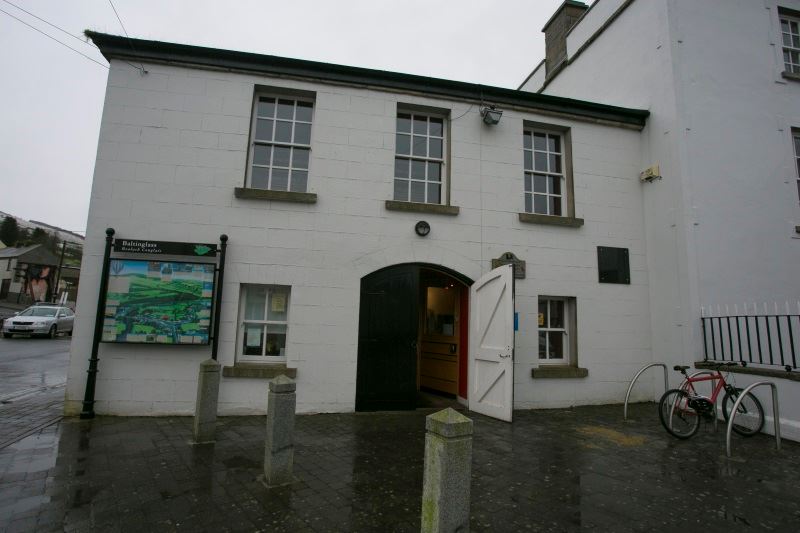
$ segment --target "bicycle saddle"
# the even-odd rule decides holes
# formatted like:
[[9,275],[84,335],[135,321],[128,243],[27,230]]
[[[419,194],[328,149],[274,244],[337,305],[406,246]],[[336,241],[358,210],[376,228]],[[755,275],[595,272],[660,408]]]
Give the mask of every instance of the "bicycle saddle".
[[683,366],[677,365],[672,368],[676,371],[682,372],[690,368],[689,366]]

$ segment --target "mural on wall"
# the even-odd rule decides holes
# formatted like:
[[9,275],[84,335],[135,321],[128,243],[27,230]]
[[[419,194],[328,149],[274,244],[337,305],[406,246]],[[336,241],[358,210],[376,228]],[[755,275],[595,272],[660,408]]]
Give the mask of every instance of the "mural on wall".
[[114,259],[110,265],[102,338],[102,342],[168,344],[208,344],[214,287],[214,264],[185,262]]

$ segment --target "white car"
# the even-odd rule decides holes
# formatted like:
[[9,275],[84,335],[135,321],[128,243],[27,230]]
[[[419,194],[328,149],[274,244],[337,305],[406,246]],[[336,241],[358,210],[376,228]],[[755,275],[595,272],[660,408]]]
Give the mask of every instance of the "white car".
[[71,336],[73,331],[74,315],[73,311],[67,307],[54,305],[44,305],[40,304],[29,307],[21,312],[3,322],[2,332],[4,338],[10,338],[14,334],[22,334],[34,336],[47,336],[54,339],[60,333],[66,333]]

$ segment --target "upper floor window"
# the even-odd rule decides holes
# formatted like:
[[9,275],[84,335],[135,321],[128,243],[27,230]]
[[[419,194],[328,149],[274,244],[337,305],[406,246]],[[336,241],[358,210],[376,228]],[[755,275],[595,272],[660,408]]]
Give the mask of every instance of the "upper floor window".
[[441,204],[443,199],[444,151],[444,117],[408,112],[398,112],[396,124],[396,150],[394,180],[394,200],[410,202]]
[[800,73],[800,19],[783,14],[780,15],[783,50],[783,55],[785,67],[785,71],[791,73]]
[[297,99],[269,96],[257,96],[254,105],[251,132],[250,162],[248,177],[249,188],[281,191],[306,192],[308,179],[313,102],[308,99]]
[[559,133],[537,130],[525,130],[523,139],[524,157],[524,189],[525,209],[526,213],[531,213],[556,216],[564,216],[566,211],[565,206],[565,195],[566,191],[563,136]]

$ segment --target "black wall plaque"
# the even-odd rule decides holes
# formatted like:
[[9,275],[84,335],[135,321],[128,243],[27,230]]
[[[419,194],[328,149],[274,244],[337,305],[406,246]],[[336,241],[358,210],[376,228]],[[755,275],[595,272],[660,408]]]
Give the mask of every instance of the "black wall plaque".
[[114,244],[114,252],[159,255],[176,255],[202,257],[216,257],[217,253],[217,244],[191,243],[122,239],[115,239]]
[[503,265],[509,264],[513,265],[513,274],[515,279],[525,279],[526,275],[526,262],[517,258],[514,254],[510,252],[503,253],[499,258],[491,259],[492,269],[493,269]]
[[597,246],[598,260],[599,282],[605,283],[630,284],[629,253],[627,248],[618,248]]

